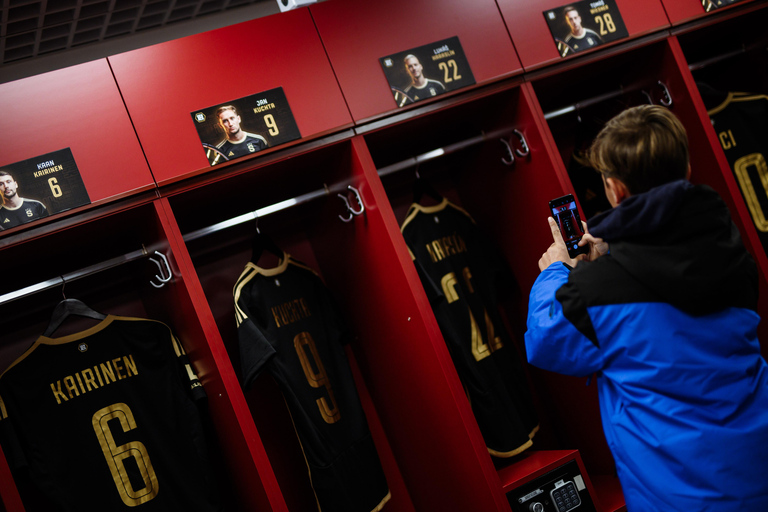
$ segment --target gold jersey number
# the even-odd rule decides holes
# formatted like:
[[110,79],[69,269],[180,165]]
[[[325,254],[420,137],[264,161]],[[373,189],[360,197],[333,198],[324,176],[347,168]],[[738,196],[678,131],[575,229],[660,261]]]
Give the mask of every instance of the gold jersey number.
[[[157,496],[159,487],[158,481],[146,448],[142,442],[134,441],[117,446],[109,424],[110,420],[117,420],[124,433],[138,428],[131,410],[125,403],[117,403],[101,409],[92,416],[92,424],[121,499],[126,506],[133,507],[148,502]],[[127,458],[133,458],[138,468],[144,484],[143,488],[135,489],[124,466]]]
[[316,388],[324,387],[327,393],[327,397],[322,397],[316,400],[319,409],[323,419],[327,423],[332,424],[340,420],[340,414],[328,376],[317,351],[316,345],[310,333],[306,332],[298,333],[294,338],[294,347],[299,358],[306,378],[311,387]]
[[[480,361],[489,356],[493,352],[503,347],[500,337],[496,336],[494,327],[486,309],[484,307],[484,318],[487,337],[484,339],[478,323],[475,318],[469,306],[467,306],[471,327],[471,341],[472,353],[476,361]],[[454,272],[450,272],[441,278],[441,285],[443,292],[447,299],[449,304],[454,302],[460,299],[456,287],[458,283],[457,278]],[[462,274],[466,287],[470,294],[475,293],[471,283],[471,273],[468,267],[464,267]]]

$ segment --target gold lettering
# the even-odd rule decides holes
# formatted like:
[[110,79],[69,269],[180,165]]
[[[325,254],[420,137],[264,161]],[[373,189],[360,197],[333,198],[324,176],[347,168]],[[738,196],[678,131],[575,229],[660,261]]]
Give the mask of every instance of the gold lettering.
[[99,382],[99,386],[104,386],[104,382],[102,380],[101,374],[98,370],[98,367],[94,366],[94,371]]
[[432,246],[435,252],[435,254],[438,260],[441,260],[445,258],[445,254],[439,240],[436,240],[432,242]]
[[94,374],[92,370],[87,368],[81,372],[88,392],[98,388],[95,382],[95,378]]
[[[65,387],[68,392],[69,398],[74,398],[75,396],[79,396],[79,391],[72,376],[67,376],[63,378]],[[74,390],[74,396],[73,395]]]
[[106,384],[110,384],[110,377],[112,382],[116,381],[115,375],[109,361],[108,362],[100,364],[100,368],[104,378]]
[[86,391],[84,387],[79,373],[76,373],[75,376],[76,379],[82,392],[83,393],[87,392]]
[[271,308],[272,314],[278,328],[311,316],[311,313],[307,304],[304,298],[299,298]]
[[113,367],[115,368],[115,370],[116,374],[118,378],[118,380],[121,380],[126,377],[121,373],[123,369],[120,358],[116,358],[112,360]]
[[62,392],[61,387],[61,381],[57,381],[56,386],[52,383],[50,385],[58,404],[62,403],[62,398],[65,402],[68,400],[67,396]]
[[123,357],[123,361],[128,375],[126,376],[136,375],[138,374],[136,365],[132,355],[128,355]]

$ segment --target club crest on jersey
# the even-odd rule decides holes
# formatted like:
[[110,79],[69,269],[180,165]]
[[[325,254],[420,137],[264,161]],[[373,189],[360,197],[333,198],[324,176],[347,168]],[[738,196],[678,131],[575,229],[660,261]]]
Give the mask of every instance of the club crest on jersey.
[[80,343],[78,346],[78,350],[82,353],[87,351],[88,349],[88,345],[85,343]]
[[26,207],[25,212],[28,218],[29,217],[33,217],[34,213],[32,212],[31,208],[27,208]]

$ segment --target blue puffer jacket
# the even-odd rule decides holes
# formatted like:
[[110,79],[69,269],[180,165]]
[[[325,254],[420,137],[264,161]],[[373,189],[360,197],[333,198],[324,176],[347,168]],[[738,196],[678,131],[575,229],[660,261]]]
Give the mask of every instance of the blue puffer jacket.
[[530,295],[526,349],[531,365],[576,377],[597,374],[602,422],[630,512],[675,511],[768,511],[768,369],[757,340],[757,271],[730,218],[726,206],[712,189],[679,181],[634,196],[590,221],[590,233],[610,242],[610,253],[592,262],[582,262],[571,272],[561,263],[553,263],[538,276]]

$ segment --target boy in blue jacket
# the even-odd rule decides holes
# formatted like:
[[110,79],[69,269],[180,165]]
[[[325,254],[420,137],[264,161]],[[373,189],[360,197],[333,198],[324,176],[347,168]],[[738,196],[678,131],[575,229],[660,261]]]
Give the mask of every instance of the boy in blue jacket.
[[691,184],[687,136],[681,122],[666,108],[644,104],[622,112],[605,125],[586,155],[590,165],[602,174],[607,197],[613,208],[589,220],[589,232],[581,242],[590,244],[591,254],[571,260],[553,219],[548,219],[554,242],[538,261],[541,272],[531,291],[525,340],[529,363],[544,369],[575,376],[597,375],[603,429],[613,455],[629,512],[674,511],[768,511],[768,365],[761,355],[757,333],[758,274],[753,260],[745,248],[724,202],[709,186]]

